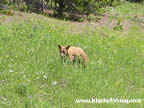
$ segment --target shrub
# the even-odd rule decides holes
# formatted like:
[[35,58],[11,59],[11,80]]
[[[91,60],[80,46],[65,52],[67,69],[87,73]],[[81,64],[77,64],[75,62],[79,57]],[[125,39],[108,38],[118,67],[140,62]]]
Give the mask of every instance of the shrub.
[[118,21],[117,25],[114,27],[114,30],[119,30],[117,31],[123,30],[122,20],[121,17]]
[[92,21],[97,22],[102,18],[99,16],[89,15],[87,19],[89,19],[87,20],[91,22]]
[[14,14],[13,10],[3,9],[5,10],[0,10],[0,13],[11,16],[15,15]]
[[9,5],[10,3],[10,1],[8,0],[0,0],[0,4],[5,4]]
[[19,6],[19,10],[22,11],[27,11],[28,7],[25,2],[23,4],[22,2]]
[[98,11],[101,15],[104,11],[104,9],[102,8],[104,8],[109,5],[109,6],[113,6],[116,7],[116,6],[121,4],[122,3],[124,2],[121,0],[101,0],[97,1],[93,0],[86,0],[84,1],[83,1],[81,5],[79,5],[82,11],[88,13],[88,14],[91,13],[95,13],[93,12]]
[[144,0],[128,0],[126,1],[135,2],[143,2]]

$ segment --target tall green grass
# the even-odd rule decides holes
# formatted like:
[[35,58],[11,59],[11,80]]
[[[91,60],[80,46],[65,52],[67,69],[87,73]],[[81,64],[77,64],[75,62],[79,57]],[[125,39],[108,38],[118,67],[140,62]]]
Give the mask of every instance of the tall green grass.
[[[69,33],[70,24],[63,23],[61,24],[50,23],[44,20],[34,20],[31,18],[27,21],[14,22],[7,24],[5,23],[0,25],[0,108],[54,108],[52,107],[61,108],[65,107],[70,108],[72,107],[77,108],[85,108],[96,107],[103,108],[107,107],[110,108],[115,107],[120,108],[124,107],[129,108],[134,108],[138,107],[141,108],[144,106],[143,100],[144,96],[144,79],[143,77],[144,73],[143,68],[144,70],[144,35],[143,31],[139,30],[134,27],[126,33],[122,31],[115,31],[111,29],[107,28],[102,28],[100,27],[95,29],[95,32],[88,32],[87,34],[73,33]],[[88,63],[86,68],[84,68],[78,64],[71,65],[68,57],[66,63],[62,62],[59,53],[58,44],[78,46],[84,49],[88,57]],[[90,99],[92,98],[107,98],[138,99],[142,99],[142,104],[137,104],[133,103],[129,104],[112,103],[108,104],[93,104],[75,103],[76,99]]]

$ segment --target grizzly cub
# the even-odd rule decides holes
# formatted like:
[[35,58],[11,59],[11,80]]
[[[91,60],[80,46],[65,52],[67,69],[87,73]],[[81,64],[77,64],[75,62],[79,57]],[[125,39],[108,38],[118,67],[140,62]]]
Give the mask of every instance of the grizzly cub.
[[81,48],[72,46],[65,46],[67,47],[59,45],[58,46],[60,50],[60,54],[62,57],[69,56],[70,58],[71,63],[73,63],[73,61],[74,61],[76,56],[81,56],[85,65],[87,62],[87,58],[86,54]]

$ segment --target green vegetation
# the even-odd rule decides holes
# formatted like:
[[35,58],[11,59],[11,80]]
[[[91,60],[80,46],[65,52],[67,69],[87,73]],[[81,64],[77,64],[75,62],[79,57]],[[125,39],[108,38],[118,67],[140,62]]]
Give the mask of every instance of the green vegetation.
[[114,6],[114,7],[124,2],[121,0],[90,0],[2,0],[4,1],[0,1],[0,4],[4,4],[8,5],[14,9],[19,9],[21,11],[30,11],[40,12],[44,13],[44,10],[50,9],[54,10],[57,16],[59,17],[63,17],[64,15],[63,13],[65,12],[71,14],[84,14],[89,15],[91,13],[98,12],[96,11],[101,11],[100,7],[101,8],[108,6]]
[[[127,3],[114,8],[113,10],[107,9],[107,13],[110,15],[110,19],[119,21],[114,26],[123,24],[123,29],[114,30],[114,28],[98,23],[98,26],[92,26],[91,23],[79,23],[60,20],[42,16],[43,15],[14,12],[14,16],[8,16],[0,13],[0,108],[49,108],[53,107],[60,108],[89,108],[94,107],[105,108],[137,108],[144,108],[144,77],[144,32],[141,18],[144,18],[144,12],[138,10],[144,10],[144,5]],[[80,64],[71,65],[68,58],[65,64],[60,58],[57,44],[78,46],[84,49],[88,57],[88,63],[85,69]],[[111,98],[126,99],[143,99],[141,104],[132,103],[128,104],[112,103],[108,104],[86,103],[75,103],[76,99],[90,99],[92,98],[107,99]],[[130,28],[125,28],[125,24],[124,21],[128,21]],[[88,24],[87,27],[83,25]]]

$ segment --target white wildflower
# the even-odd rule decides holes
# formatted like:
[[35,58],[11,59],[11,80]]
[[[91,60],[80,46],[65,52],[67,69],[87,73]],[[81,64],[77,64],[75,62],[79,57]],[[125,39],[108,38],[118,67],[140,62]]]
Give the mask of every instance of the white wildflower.
[[8,98],[3,98],[4,101],[8,100],[6,99]]
[[7,104],[4,102],[2,102],[2,104]]
[[41,77],[36,77],[38,79]]
[[2,82],[5,82],[5,80],[2,80]]
[[58,84],[57,83],[57,81],[55,81],[51,84],[54,85]]
[[46,79],[47,79],[47,76],[42,76]]
[[26,78],[26,75],[24,75],[24,78]]
[[11,65],[8,65],[8,67],[11,67]]
[[13,70],[9,70],[9,72],[13,72]]
[[26,80],[29,82],[30,82],[30,80]]
[[20,72],[20,74],[24,74],[24,72]]
[[3,97],[0,98],[5,101],[7,100],[7,98]]
[[45,92],[42,94],[47,95],[47,93]]
[[11,59],[11,61],[14,61],[14,59]]
[[43,70],[42,72],[38,72],[41,74],[44,74]]

